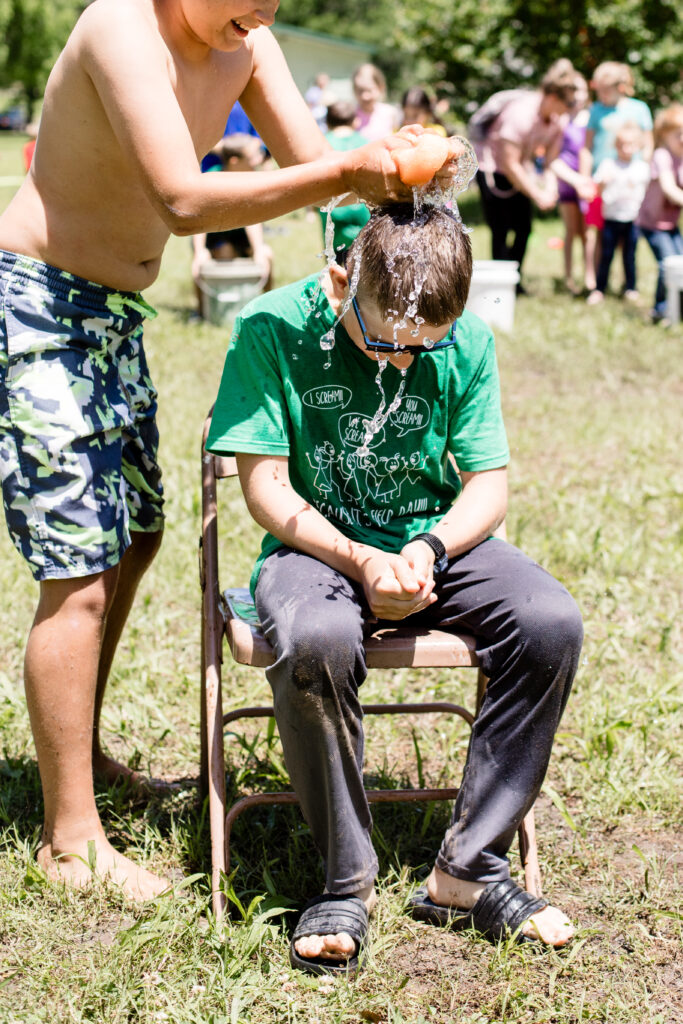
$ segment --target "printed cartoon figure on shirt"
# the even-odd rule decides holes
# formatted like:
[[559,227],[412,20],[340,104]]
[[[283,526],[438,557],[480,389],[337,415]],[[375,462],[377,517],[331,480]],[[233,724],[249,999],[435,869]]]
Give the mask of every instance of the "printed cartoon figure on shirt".
[[310,452],[306,452],[306,456],[311,467],[317,470],[313,483],[317,490],[321,492],[326,496],[332,492],[333,487],[331,479],[331,469],[333,461],[336,457],[336,452],[333,444],[329,441],[325,441],[322,445],[316,445],[312,457]]
[[372,452],[358,449],[344,452],[338,463],[340,471],[345,480],[344,491],[346,497],[355,503],[373,496],[378,485],[379,481],[375,471],[377,466],[377,456]]

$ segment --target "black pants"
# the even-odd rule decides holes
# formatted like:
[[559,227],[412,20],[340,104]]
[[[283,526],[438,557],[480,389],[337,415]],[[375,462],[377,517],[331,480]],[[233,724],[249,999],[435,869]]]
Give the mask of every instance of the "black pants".
[[[451,561],[447,572],[438,582],[438,602],[408,620],[411,624],[450,625],[475,635],[481,666],[489,680],[482,707],[473,728],[463,780],[450,825],[436,860],[438,867],[456,878],[487,882],[509,878],[507,853],[522,819],[534,803],[546,773],[554,736],[570,691],[582,642],[582,621],[575,602],[561,584],[519,550],[502,540],[490,539]],[[267,670],[287,767],[306,820],[325,862],[327,889],[333,893],[350,894],[372,883],[378,868],[370,837],[372,822],[362,778],[363,744],[362,711],[357,691],[367,675],[363,639],[374,626],[359,586],[325,564],[286,547],[275,552],[265,561],[256,591],[256,607],[266,635],[276,653],[276,663]]]
[[[492,259],[497,260],[513,260],[518,262],[520,272],[531,230],[532,220],[532,204],[528,197],[514,188],[505,176],[497,172],[492,175],[477,171],[477,182],[480,189],[482,205],[485,219],[492,233]],[[513,234],[512,243],[507,242],[511,233]]]
[[598,269],[596,286],[597,290],[604,293],[607,287],[611,265],[617,245],[622,242],[622,255],[624,274],[625,290],[636,291],[636,269],[635,258],[638,235],[638,230],[633,222],[623,222],[611,220],[605,220],[601,235],[601,255]]

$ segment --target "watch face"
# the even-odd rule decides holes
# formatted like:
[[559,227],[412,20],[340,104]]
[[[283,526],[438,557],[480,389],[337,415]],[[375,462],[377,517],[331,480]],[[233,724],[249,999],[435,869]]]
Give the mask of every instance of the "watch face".
[[447,554],[445,554],[435,561],[433,569],[433,575],[436,577],[440,575],[445,572],[448,567],[448,558]]

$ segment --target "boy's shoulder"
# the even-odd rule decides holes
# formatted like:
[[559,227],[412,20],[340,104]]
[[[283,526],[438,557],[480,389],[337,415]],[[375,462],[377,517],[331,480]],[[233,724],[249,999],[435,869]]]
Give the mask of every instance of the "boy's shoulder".
[[318,272],[307,277],[256,296],[243,307],[239,315],[242,324],[273,319],[285,322],[295,328],[299,329],[312,318],[318,322],[321,318],[321,291]]
[[456,334],[459,340],[459,346],[466,340],[483,348],[493,341],[493,333],[491,327],[480,317],[469,310],[465,309],[460,317],[457,321]]

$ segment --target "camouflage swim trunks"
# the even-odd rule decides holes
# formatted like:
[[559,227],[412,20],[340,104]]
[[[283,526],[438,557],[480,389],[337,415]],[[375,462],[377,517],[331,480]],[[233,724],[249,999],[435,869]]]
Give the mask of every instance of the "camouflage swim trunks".
[[151,381],[142,344],[142,322],[157,314],[138,293],[114,291],[32,259],[0,250],[0,471],[8,529],[14,543],[38,580],[86,576],[116,566],[130,543],[130,531],[157,532],[163,525],[161,473],[157,461],[156,393]]

